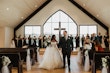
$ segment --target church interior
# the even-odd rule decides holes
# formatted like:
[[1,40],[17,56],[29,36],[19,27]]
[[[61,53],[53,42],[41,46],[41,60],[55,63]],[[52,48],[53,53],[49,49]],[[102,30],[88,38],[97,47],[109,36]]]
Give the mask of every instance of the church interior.
[[[49,0],[0,0],[0,73],[110,73],[110,37],[109,39],[110,33],[110,19],[109,21],[110,15],[109,13],[110,9],[110,0],[105,0],[107,1],[101,0]],[[49,46],[51,50],[52,36],[55,35],[55,37],[54,41],[57,42],[56,45],[57,50],[59,53],[61,57],[61,59],[65,59],[63,57],[64,55],[62,51],[62,46],[58,43],[64,43],[59,41],[65,36],[64,31],[68,32],[67,33],[67,40],[72,42],[72,46],[69,42],[71,48],[70,63],[70,68],[69,66],[68,61],[68,56],[67,54],[65,68],[61,68],[49,69],[45,68],[43,69],[38,67],[43,60],[45,56],[44,56],[47,51],[47,50]],[[50,55],[47,57],[51,59]]]

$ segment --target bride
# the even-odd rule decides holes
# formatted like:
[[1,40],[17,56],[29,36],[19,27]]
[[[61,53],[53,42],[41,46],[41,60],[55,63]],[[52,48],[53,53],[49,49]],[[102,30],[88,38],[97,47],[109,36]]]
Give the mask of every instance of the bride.
[[57,45],[56,36],[54,35],[52,35],[51,42],[51,44],[47,47],[43,56],[43,59],[39,66],[39,68],[41,68],[49,70],[57,68],[62,68],[63,64],[63,62],[59,51]]

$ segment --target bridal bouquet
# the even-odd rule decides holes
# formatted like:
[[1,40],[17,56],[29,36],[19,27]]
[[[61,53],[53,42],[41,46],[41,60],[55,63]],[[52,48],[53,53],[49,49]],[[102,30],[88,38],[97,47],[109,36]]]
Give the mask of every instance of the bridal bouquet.
[[5,65],[8,66],[11,62],[9,58],[10,57],[4,56],[2,56],[2,63],[4,67]]

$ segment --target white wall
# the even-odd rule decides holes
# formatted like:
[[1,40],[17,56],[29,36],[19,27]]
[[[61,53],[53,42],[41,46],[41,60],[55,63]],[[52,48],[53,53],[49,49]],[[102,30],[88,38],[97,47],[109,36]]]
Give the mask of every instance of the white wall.
[[13,28],[9,27],[0,27],[0,48],[5,48],[10,47],[11,40],[13,37]]
[[0,48],[3,48],[5,44],[5,40],[4,42],[5,38],[5,28],[4,27],[0,27]]
[[63,10],[65,12],[70,16],[74,19],[73,20],[78,24],[76,25],[94,25],[94,24],[98,26],[98,30],[100,33],[100,30],[103,35],[105,32],[105,30],[99,25],[90,18],[84,13],[81,11],[75,6],[67,0],[52,0],[51,2],[38,13],[26,23],[24,25],[24,26],[23,26],[18,30],[17,31],[16,35],[17,33],[17,37],[20,33],[21,34],[23,38],[24,34],[24,27],[26,25],[43,25],[50,16],[54,13],[59,10]]
[[5,27],[5,47],[10,47],[11,41],[14,36],[12,35],[14,35],[13,32],[14,34],[13,28],[9,27]]

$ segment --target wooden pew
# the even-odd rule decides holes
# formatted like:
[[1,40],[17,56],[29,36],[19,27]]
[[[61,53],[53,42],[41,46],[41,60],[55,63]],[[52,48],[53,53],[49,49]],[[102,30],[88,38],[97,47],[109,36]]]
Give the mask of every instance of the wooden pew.
[[[100,58],[107,56],[109,56],[110,58],[110,52],[95,52],[93,58],[93,63],[92,67],[93,65],[92,69],[92,73],[96,73],[97,68],[98,69],[101,70],[102,68],[102,59]],[[108,73],[110,73],[110,68],[109,66]],[[110,67],[110,62],[109,65]]]
[[[18,68],[18,73],[21,73],[22,67],[20,65],[21,61],[23,62],[26,61],[27,51],[28,48],[0,48],[0,54],[4,54],[3,53],[10,55],[8,54],[19,54],[19,61],[20,63],[18,63],[14,62],[13,66]],[[32,61],[33,60],[35,60],[35,56],[33,55],[35,55],[36,47],[29,47],[30,51],[30,56]],[[34,61],[34,62],[35,62],[36,61]],[[33,62],[33,64],[34,64],[34,63]],[[18,64],[19,64],[19,65],[18,66]]]
[[2,57],[4,55],[9,57],[11,61],[11,65],[12,63],[13,67],[17,67],[18,71],[18,73],[23,73],[22,67],[23,63],[23,60],[21,60],[21,56],[20,53],[23,52],[27,52],[27,49],[25,48],[19,49],[21,48],[0,48],[0,57]]
[[0,53],[0,56],[8,56],[11,61],[11,65],[14,67],[17,67],[18,71],[18,73],[23,73],[22,67],[23,63],[23,62],[20,57],[20,54],[18,53]]

